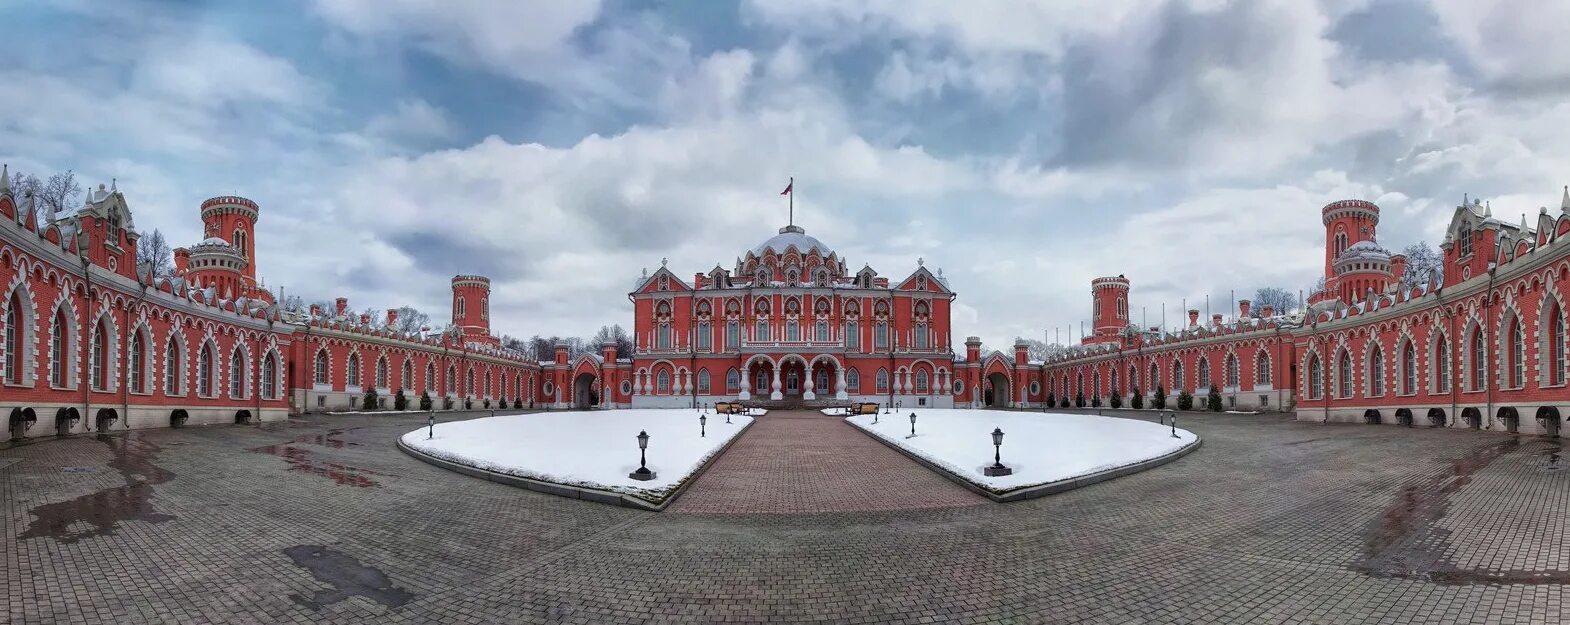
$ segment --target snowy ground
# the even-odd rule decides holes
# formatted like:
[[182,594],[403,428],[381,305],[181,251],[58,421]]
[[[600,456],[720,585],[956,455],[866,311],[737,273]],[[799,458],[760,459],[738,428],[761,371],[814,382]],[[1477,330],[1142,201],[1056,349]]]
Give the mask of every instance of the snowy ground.
[[[725,415],[707,414],[707,436],[700,438],[699,411],[687,409],[633,409],[574,412],[556,412],[501,416],[436,424],[434,439],[427,440],[426,427],[404,434],[403,444],[434,457],[500,473],[556,483],[626,493],[656,500],[666,495],[732,439],[753,418],[736,414],[727,425]],[[639,467],[639,450],[636,438],[640,431],[648,432],[648,467],[658,475],[654,480],[639,482],[627,476]]]
[[[1161,456],[1196,442],[1195,434],[1179,428],[1174,439],[1169,427],[1146,421],[1094,415],[959,409],[917,409],[916,436],[908,439],[911,429],[908,409],[896,415],[878,415],[878,424],[873,424],[874,415],[859,415],[846,418],[849,423],[916,454],[976,484],[999,492],[1089,475]],[[1010,476],[986,477],[982,470],[992,464],[994,448],[989,433],[1000,427],[1005,434],[1001,450],[1003,464],[1015,470]]]

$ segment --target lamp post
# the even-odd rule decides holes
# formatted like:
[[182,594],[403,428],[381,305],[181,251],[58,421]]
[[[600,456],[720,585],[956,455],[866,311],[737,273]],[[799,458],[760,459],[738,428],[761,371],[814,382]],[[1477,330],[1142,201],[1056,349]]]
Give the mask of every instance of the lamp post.
[[433,439],[434,435],[434,425],[435,421],[434,416],[434,411],[431,411],[428,416],[428,440]]
[[1172,415],[1171,420],[1171,436],[1174,438],[1181,438],[1176,433],[1176,419],[1175,415]]
[[640,467],[635,471],[629,474],[629,478],[640,481],[646,481],[654,479],[656,474],[648,469],[646,465],[646,452],[649,436],[645,431],[640,431],[640,435],[636,436],[640,450]]
[[699,420],[700,422],[700,437],[706,437],[706,415],[700,414]]
[[909,414],[909,418],[911,425],[911,434],[906,438],[911,438],[916,436],[915,430],[915,426],[917,418],[917,414],[913,412]]
[[1006,476],[1012,474],[1012,469],[1001,464],[1000,455],[1000,448],[1004,433],[1000,428],[996,427],[991,434],[992,440],[995,447],[995,460],[994,464],[984,469],[984,475],[989,476]]

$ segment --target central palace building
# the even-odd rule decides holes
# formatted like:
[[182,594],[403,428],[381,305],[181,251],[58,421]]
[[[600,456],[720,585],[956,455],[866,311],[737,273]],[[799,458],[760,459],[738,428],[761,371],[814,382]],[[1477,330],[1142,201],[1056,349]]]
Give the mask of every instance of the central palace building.
[[1092,335],[1033,362],[1022,340],[1008,353],[983,353],[977,337],[953,340],[950,313],[957,292],[921,261],[889,275],[851,262],[797,225],[787,225],[728,264],[682,276],[664,265],[637,278],[628,295],[633,307],[633,354],[620,354],[612,342],[575,355],[563,344],[546,361],[503,347],[490,328],[490,281],[474,274],[452,277],[451,323],[445,331],[400,332],[394,308],[383,318],[354,314],[343,297],[330,309],[284,310],[257,277],[259,205],[245,197],[217,196],[199,206],[205,239],[174,252],[172,276],[160,277],[137,262],[138,231],[124,195],[112,185],[91,190],[80,209],[41,224],[32,198],[16,196],[6,170],[0,168],[0,374],[0,404],[12,439],[111,429],[276,421],[294,413],[404,405],[431,409],[691,407],[734,400],[777,407],[873,402],[908,407],[1045,407],[1049,404],[1125,405],[1188,393],[1199,407],[1213,387],[1228,409],[1294,412],[1298,418],[1557,433],[1569,406],[1565,298],[1570,278],[1570,188],[1558,209],[1508,223],[1477,200],[1456,207],[1442,244],[1443,274],[1404,280],[1407,259],[1378,244],[1379,206],[1358,199],[1333,202],[1320,210],[1325,236],[1324,286],[1292,311],[1238,301],[1236,309],[1204,319],[1191,309],[1182,328],[1140,327],[1129,319],[1131,279],[1121,275],[1091,280]]

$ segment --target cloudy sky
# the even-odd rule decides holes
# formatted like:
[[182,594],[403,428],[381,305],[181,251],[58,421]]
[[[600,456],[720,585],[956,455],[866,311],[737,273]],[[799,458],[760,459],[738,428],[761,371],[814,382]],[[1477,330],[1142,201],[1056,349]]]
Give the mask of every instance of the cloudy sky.
[[72,168],[91,185],[116,177],[143,229],[159,228],[177,245],[199,239],[198,203],[210,195],[240,193],[261,203],[257,258],[267,283],[314,300],[346,295],[355,307],[410,305],[445,315],[449,276],[473,271],[493,277],[495,329],[512,335],[587,334],[605,323],[631,323],[626,292],[639,272],[666,259],[680,276],[725,264],[784,225],[783,185],[797,178],[797,222],[859,266],[902,278],[920,258],[943,271],[959,294],[954,331],[998,346],[1088,318],[1090,279],[1123,272],[1134,282],[1133,314],[1200,301],[1269,286],[1308,288],[1321,271],[1323,235],[1316,210],[1331,199],[1366,198],[1382,206],[1381,241],[1390,248],[1438,238],[1463,193],[1488,199],[1499,216],[1558,206],[1570,161],[1570,4],[1516,0],[1490,2],[1394,0],[952,2],[945,0],[805,0],[721,2],[485,2],[474,0],[330,0],[235,3],[55,0],[0,3],[0,161],[36,174]]

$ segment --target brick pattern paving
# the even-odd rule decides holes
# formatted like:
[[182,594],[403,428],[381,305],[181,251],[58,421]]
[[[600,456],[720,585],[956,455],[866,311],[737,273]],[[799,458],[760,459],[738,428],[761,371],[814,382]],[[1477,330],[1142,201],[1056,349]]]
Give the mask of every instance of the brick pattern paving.
[[1207,440],[1203,449],[1170,465],[1059,495],[1016,504],[812,513],[649,513],[550,496],[467,478],[405,457],[391,446],[396,436],[421,424],[412,417],[318,417],[268,430],[219,426],[48,442],[0,451],[0,622],[23,623],[931,623],[1557,623],[1570,621],[1563,573],[1570,564],[1570,470],[1559,469],[1558,442],[1477,432],[1300,423],[1277,417],[1195,416],[1184,421]]
[[802,513],[872,511],[979,505],[990,501],[929,470],[844,423],[842,419],[805,411],[777,411],[760,418],[668,509],[672,512],[741,514],[750,513]]

